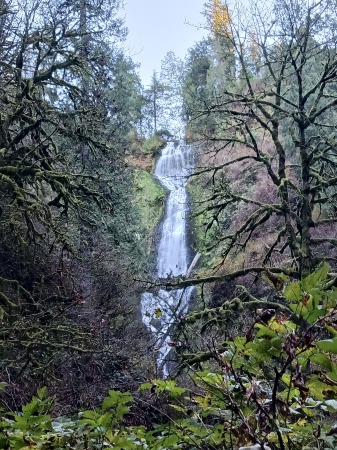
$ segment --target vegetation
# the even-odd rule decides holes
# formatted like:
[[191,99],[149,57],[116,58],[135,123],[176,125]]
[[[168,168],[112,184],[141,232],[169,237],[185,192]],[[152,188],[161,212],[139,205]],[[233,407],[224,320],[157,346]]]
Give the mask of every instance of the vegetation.
[[[126,31],[118,17],[120,1],[0,0],[0,248],[0,353],[1,401],[0,447],[6,449],[175,449],[284,450],[333,449],[337,447],[337,360],[337,295],[336,252],[337,140],[335,123],[337,102],[336,1],[281,0],[263,5],[256,0],[238,10],[223,0],[210,0],[204,7],[211,35],[190,49],[184,62],[170,52],[146,89],[141,86],[132,61],[120,49]],[[140,316],[140,294],[146,289],[133,281],[147,276],[153,262],[154,236],[164,209],[165,191],[151,175],[156,155],[180,127],[179,116],[188,121],[186,136],[198,150],[198,166],[189,186],[193,208],[195,248],[203,254],[197,273],[147,283],[155,289],[177,290],[197,285],[198,304],[186,314],[171,314],[177,334],[166,342],[176,360],[168,379],[154,380],[156,354]],[[154,309],[155,326],[160,328],[162,309]]]
[[[152,380],[141,385],[135,399],[130,393],[111,390],[98,409],[83,411],[76,417],[53,420],[48,413],[53,399],[46,397],[46,390],[40,390],[30,403],[24,406],[21,413],[3,413],[1,443],[3,448],[85,449],[106,448],[180,449],[184,448],[243,449],[334,449],[337,443],[335,421],[337,409],[335,397],[337,380],[337,367],[334,356],[337,352],[336,332],[334,326],[337,297],[336,287],[331,287],[328,277],[330,267],[325,263],[314,273],[304,279],[287,285],[282,303],[272,305],[246,295],[240,295],[236,300],[237,305],[224,304],[222,309],[209,311],[207,319],[212,315],[219,320],[218,325],[239,307],[250,308],[256,301],[263,307],[253,319],[246,335],[223,341],[220,346],[214,344],[199,354],[185,354],[183,358],[193,385],[182,388],[171,380]],[[152,423],[143,423],[137,411],[140,406],[152,412]],[[195,313],[185,316],[184,323],[191,324],[196,317]]]
[[[306,7],[300,0],[294,5],[286,1],[274,7],[265,8],[253,3],[244,23],[235,18],[236,11],[230,13],[225,2],[211,2],[210,24],[215,35],[213,57],[217,57],[217,65],[212,67],[209,46],[201,51],[201,57],[190,62],[187,80],[191,80],[195,92],[190,103],[185,97],[185,108],[193,124],[194,116],[198,129],[197,137],[203,136],[207,152],[199,158],[204,167],[198,173],[208,173],[212,191],[198,212],[211,218],[206,228],[219,237],[208,247],[208,251],[221,253],[216,269],[227,272],[233,258],[240,259],[248,270],[268,263],[276,267],[291,269],[301,278],[319,264],[321,258],[335,259],[333,230],[336,219],[334,206],[335,178],[335,142],[334,127],[336,76],[335,69],[335,15],[330,3],[322,1]],[[249,248],[251,243],[267,236],[265,245],[257,252],[255,247]],[[227,220],[228,212],[237,210],[229,226]],[[219,45],[224,53],[219,61]],[[196,65],[195,61],[202,61],[204,57],[203,65]],[[186,85],[186,94],[192,90]],[[245,178],[244,186],[240,174]]]
[[[0,240],[1,246],[0,271],[0,316],[1,324],[0,347],[1,360],[0,369],[1,379],[9,383],[2,399],[8,407],[14,408],[23,403],[40,386],[46,384],[50,392],[63,399],[61,408],[72,408],[83,401],[94,405],[111,384],[126,387],[134,382],[129,372],[140,363],[142,327],[137,320],[138,313],[132,306],[138,302],[138,293],[131,274],[141,270],[145,260],[137,233],[142,233],[136,209],[132,207],[132,176],[124,161],[127,134],[135,125],[141,112],[136,109],[138,81],[132,64],[117,47],[109,45],[112,39],[119,43],[124,33],[121,21],[116,18],[119,2],[44,2],[7,0],[0,3],[0,61],[2,77],[0,83],[1,118],[0,123]],[[135,333],[138,337],[136,352],[120,351]]]
[[158,134],[155,134],[146,139],[141,148],[141,151],[145,153],[149,153],[154,156],[157,156],[160,150],[164,147],[165,147],[166,143]]
[[155,248],[154,241],[159,223],[163,216],[164,210],[164,204],[166,193],[157,180],[145,170],[135,169],[134,178],[135,176],[134,185],[135,193],[134,202],[139,209],[141,219],[141,223],[144,229],[146,230],[145,243],[146,250],[148,254]]

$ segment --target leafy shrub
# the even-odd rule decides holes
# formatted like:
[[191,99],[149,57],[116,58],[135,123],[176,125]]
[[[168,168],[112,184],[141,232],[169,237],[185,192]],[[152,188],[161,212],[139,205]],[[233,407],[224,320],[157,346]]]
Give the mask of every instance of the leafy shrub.
[[[336,326],[337,290],[334,286],[335,280],[329,278],[330,265],[324,263],[318,270],[304,279],[287,285],[284,291],[285,304],[275,309],[261,307],[246,335],[224,342],[222,346],[197,355],[189,356],[189,374],[195,383],[191,389],[178,387],[174,380],[151,380],[141,386],[137,403],[149,408],[153,405],[153,426],[128,426],[125,418],[132,413],[133,397],[128,393],[111,390],[99,409],[80,412],[76,418],[52,420],[48,413],[51,403],[43,389],[20,413],[4,413],[1,423],[2,429],[1,448],[12,449],[127,449],[239,449],[307,450],[316,448],[335,449],[337,444],[337,428],[335,424],[337,409],[336,395],[337,391],[337,335]],[[216,362],[218,370],[192,370],[190,365],[212,359]],[[164,408],[170,408],[172,412],[160,415],[153,403],[153,399],[160,399]]]
[[158,155],[160,150],[165,147],[166,143],[166,141],[162,139],[162,138],[155,134],[154,135],[148,138],[143,144],[141,150],[145,153],[149,153],[153,155],[153,156],[157,156]]
[[168,140],[173,138],[173,135],[166,129],[160,129],[155,132],[155,135],[160,137],[160,138]]

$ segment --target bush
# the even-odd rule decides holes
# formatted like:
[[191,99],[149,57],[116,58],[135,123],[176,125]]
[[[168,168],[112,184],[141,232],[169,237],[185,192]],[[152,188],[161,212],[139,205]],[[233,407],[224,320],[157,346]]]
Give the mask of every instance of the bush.
[[166,143],[166,141],[157,135],[155,133],[154,135],[147,139],[143,144],[141,148],[141,149],[143,153],[151,154],[154,156],[158,156],[159,153],[161,149],[165,147]]
[[[225,342],[217,348],[208,347],[207,352],[184,357],[195,385],[191,389],[178,387],[173,380],[151,380],[140,387],[136,400],[128,393],[112,390],[98,409],[80,412],[75,418],[52,420],[48,414],[52,401],[46,397],[46,390],[40,390],[30,403],[22,408],[22,413],[4,413],[1,421],[2,431],[0,438],[1,448],[14,449],[99,449],[170,449],[285,450],[335,449],[337,444],[336,418],[337,408],[336,396],[337,392],[337,339],[336,322],[337,290],[333,285],[337,280],[329,278],[330,266],[324,263],[318,270],[303,280],[292,283],[284,276],[280,278],[286,286],[283,295],[284,304],[272,304],[247,296],[237,300],[248,306],[253,302],[259,302],[260,306],[246,335]],[[216,362],[212,369],[193,370],[191,364],[200,364],[211,359]],[[230,303],[212,311],[212,316],[223,315],[230,308]],[[144,417],[139,418],[139,407],[144,414],[151,412],[144,427]],[[192,312],[182,320],[188,321],[197,314]],[[199,320],[203,320],[203,313],[199,313]]]

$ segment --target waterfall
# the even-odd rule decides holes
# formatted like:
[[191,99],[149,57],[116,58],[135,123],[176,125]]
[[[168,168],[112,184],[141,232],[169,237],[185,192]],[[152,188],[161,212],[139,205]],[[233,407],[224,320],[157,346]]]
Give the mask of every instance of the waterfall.
[[[164,148],[156,166],[154,175],[168,191],[166,210],[158,249],[157,264],[157,276],[163,279],[170,276],[185,275],[188,267],[187,228],[186,218],[188,210],[186,186],[187,179],[193,168],[193,155],[191,147],[182,143],[176,145],[170,143]],[[157,346],[158,356],[157,360],[158,366],[162,371],[165,378],[168,374],[166,358],[171,348],[169,344],[171,339],[169,334],[173,323],[182,315],[186,313],[193,287],[189,287],[184,290],[180,289],[168,292],[161,289],[157,295],[150,293],[143,293],[141,300],[141,305],[143,321],[157,339]]]

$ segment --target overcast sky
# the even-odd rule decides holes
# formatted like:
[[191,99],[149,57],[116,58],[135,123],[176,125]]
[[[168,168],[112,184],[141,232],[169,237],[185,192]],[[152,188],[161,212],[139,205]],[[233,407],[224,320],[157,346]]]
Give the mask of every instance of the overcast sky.
[[168,52],[172,51],[178,56],[182,58],[186,55],[187,49],[193,46],[195,42],[200,41],[202,37],[207,35],[207,31],[201,27],[205,22],[205,17],[201,14],[205,0],[125,0],[125,8],[124,12],[127,26],[129,30],[126,46],[128,51],[134,62],[142,63],[139,71],[144,85],[148,85],[150,81],[153,70],[160,71],[161,61]]

